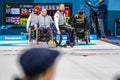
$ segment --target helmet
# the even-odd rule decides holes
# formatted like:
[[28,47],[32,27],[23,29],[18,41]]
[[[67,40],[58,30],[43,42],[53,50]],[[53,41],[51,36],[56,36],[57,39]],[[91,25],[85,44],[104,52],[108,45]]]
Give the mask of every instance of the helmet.
[[78,9],[78,13],[81,14],[85,13],[84,12],[83,9]]

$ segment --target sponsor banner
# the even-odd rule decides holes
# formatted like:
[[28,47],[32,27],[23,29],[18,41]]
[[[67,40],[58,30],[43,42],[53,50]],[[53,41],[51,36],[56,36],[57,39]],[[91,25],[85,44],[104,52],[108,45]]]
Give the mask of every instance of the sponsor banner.
[[[62,40],[67,40],[67,35],[62,35]],[[56,39],[59,40],[60,40],[60,36],[58,35],[56,35]]]
[[[95,34],[91,34],[90,37],[91,40],[97,40],[97,35]],[[67,40],[67,35],[62,35],[62,39],[65,40]],[[60,38],[58,34],[56,37],[57,40],[60,40]]]
[[0,35],[0,40],[27,40],[27,36],[23,35]]
[[95,34],[91,34],[90,37],[91,40],[97,40],[97,35]]

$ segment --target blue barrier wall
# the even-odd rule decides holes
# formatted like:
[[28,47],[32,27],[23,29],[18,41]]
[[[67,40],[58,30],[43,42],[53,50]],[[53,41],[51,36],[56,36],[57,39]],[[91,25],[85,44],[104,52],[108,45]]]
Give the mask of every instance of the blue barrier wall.
[[114,34],[115,32],[115,19],[120,19],[120,0],[109,0],[108,8],[107,19],[107,27],[111,32],[111,34]]
[[112,32],[110,33],[114,35],[115,33],[115,19],[120,19],[120,11],[116,11],[111,10],[107,12],[109,13],[108,14],[107,23],[108,21],[107,25],[108,29]]

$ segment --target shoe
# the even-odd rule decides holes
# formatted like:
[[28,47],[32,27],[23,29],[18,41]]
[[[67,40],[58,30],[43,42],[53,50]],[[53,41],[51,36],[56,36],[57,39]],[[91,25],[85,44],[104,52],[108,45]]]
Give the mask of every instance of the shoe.
[[100,38],[100,40],[104,40],[104,38]]
[[106,38],[100,38],[100,40],[103,40],[108,41],[108,39]]
[[75,43],[74,45],[74,42],[71,42],[70,45],[72,47],[74,47]]

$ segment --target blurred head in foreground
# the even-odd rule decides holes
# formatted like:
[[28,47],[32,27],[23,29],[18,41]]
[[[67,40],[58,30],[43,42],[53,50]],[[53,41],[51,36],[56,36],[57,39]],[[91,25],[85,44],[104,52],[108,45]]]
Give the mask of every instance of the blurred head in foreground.
[[58,58],[59,52],[57,51],[45,48],[33,48],[31,49],[30,49],[24,52],[20,58],[20,63],[25,74],[25,77],[21,80],[51,80],[54,74],[55,67],[55,63],[57,56]]

